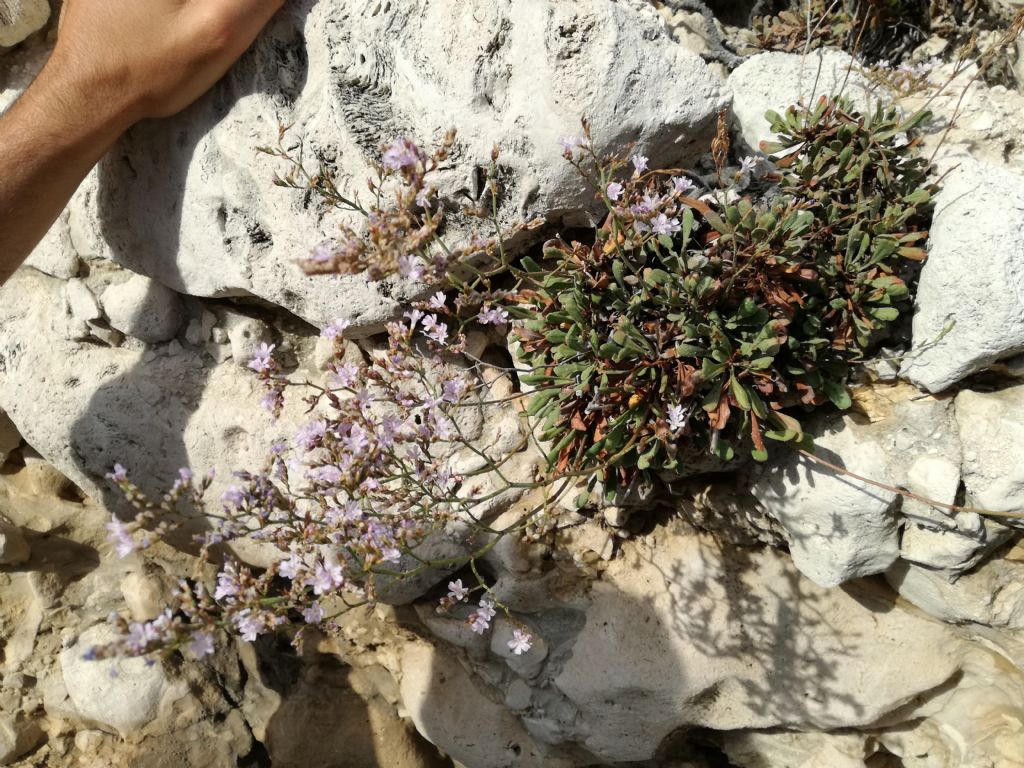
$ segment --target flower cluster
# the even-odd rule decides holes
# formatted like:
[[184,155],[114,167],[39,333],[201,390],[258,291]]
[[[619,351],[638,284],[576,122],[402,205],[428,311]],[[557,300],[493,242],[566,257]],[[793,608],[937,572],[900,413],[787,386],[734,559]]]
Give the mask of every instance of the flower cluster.
[[[95,652],[99,656],[185,649],[200,657],[222,629],[250,641],[267,632],[312,625],[329,630],[338,616],[355,606],[374,603],[391,580],[408,578],[431,568],[472,562],[475,552],[456,562],[434,563],[417,554],[425,539],[449,530],[465,530],[467,543],[473,544],[475,527],[487,530],[480,549],[485,552],[501,536],[523,532],[527,519],[500,532],[483,526],[488,503],[514,485],[497,470],[501,460],[471,449],[483,458],[480,469],[454,472],[448,458],[468,444],[460,426],[464,409],[476,407],[487,391],[484,379],[473,365],[454,364],[466,344],[461,322],[440,292],[387,327],[387,344],[371,346],[360,364],[344,353],[346,321],[331,322],[322,332],[338,353],[327,369],[324,385],[291,382],[276,359],[274,345],[261,345],[248,364],[277,404],[290,388],[303,390],[309,414],[288,439],[275,443],[260,471],[238,471],[218,502],[206,498],[212,474],[198,482],[187,469],[158,505],[146,497],[120,465],[108,476],[140,511],[136,521],[112,520],[108,534],[119,555],[128,557],[171,528],[183,502],[216,524],[198,537],[203,561],[220,564],[211,585],[199,575],[178,585],[173,610],[146,624],[117,620],[122,639]],[[225,546],[246,538],[278,552],[271,567],[259,570],[222,555]],[[487,631],[501,606],[488,592],[467,622],[476,633]],[[502,325],[509,319],[504,309],[490,305],[479,312],[481,324]],[[449,599],[452,605],[487,585],[465,588],[461,579],[451,583]],[[526,652],[532,641],[528,633],[516,636],[516,653]],[[485,494],[481,479],[494,473],[498,478]],[[411,162],[414,153],[396,154],[389,162]]]

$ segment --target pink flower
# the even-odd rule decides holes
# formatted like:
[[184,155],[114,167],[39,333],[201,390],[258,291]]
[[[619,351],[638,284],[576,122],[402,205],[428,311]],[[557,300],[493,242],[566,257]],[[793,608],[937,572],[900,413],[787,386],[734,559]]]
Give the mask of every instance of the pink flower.
[[637,175],[644,173],[648,168],[649,159],[645,156],[641,154],[636,154],[631,158]]
[[621,183],[613,182],[607,185],[606,190],[607,197],[613,201],[619,201],[624,191],[624,187]]

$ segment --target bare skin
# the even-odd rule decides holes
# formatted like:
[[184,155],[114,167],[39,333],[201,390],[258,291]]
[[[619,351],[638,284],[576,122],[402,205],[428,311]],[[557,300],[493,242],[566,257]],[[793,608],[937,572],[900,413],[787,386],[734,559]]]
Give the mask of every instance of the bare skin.
[[86,175],[125,130],[141,119],[165,117],[181,111],[209,89],[245,51],[285,0],[65,0],[56,46],[43,71],[10,111],[0,118],[0,260],[0,285],[18,268],[53,223]]

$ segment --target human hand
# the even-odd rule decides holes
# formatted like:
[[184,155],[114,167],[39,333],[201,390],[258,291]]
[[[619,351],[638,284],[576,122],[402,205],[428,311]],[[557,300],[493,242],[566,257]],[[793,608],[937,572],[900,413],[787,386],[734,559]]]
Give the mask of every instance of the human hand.
[[74,106],[82,95],[90,113],[98,111],[126,127],[142,118],[168,116],[179,112],[208,90],[249,47],[257,35],[285,0],[64,0],[56,47],[42,76],[60,93],[60,101]]

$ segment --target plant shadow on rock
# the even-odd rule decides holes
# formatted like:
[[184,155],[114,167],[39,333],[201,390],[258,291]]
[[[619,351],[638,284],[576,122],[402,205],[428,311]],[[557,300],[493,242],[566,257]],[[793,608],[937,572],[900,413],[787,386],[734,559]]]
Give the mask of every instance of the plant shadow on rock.
[[[97,205],[102,232],[116,262],[143,273],[147,262],[161,265],[154,279],[178,291],[184,286],[179,259],[181,232],[191,224],[186,215],[186,190],[195,188],[205,170],[195,161],[205,139],[236,102],[254,94],[263,94],[282,104],[292,103],[301,91],[307,75],[302,36],[303,20],[316,3],[309,0],[289,4],[252,48],[215,88],[173,120],[144,121],[129,131],[98,167],[100,181]],[[190,466],[190,451],[183,434],[206,387],[211,368],[206,364],[190,367],[162,357],[139,363],[103,384],[93,395],[86,413],[71,428],[70,440],[80,470],[95,477],[108,473],[118,461],[130,469],[145,469],[134,477],[143,491],[157,499],[173,484],[178,468]],[[135,513],[125,502],[122,494],[111,483],[103,493],[103,503],[131,520]],[[191,549],[190,535],[209,526],[204,519],[169,537],[176,546]],[[217,219],[227,227],[231,213],[220,207]],[[223,158],[219,173],[230,172],[230,158]],[[258,229],[248,233],[252,245],[258,245]],[[211,258],[221,250],[221,244],[211,244]],[[292,76],[281,77],[281,68],[288,68]],[[156,255],[151,261],[139,255],[143,253]],[[202,352],[193,353],[198,361]]]

